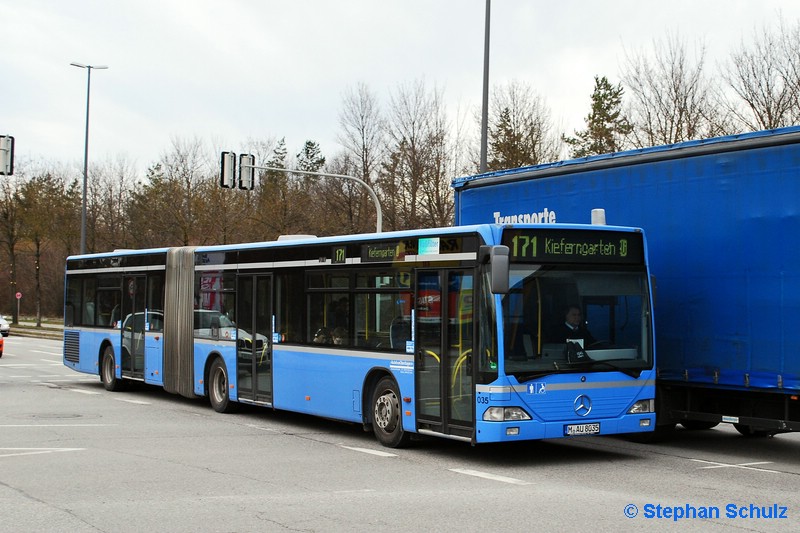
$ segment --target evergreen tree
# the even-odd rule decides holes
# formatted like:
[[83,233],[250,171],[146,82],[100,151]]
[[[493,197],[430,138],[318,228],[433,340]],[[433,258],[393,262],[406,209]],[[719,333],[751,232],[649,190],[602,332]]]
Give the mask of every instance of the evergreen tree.
[[317,172],[324,166],[326,159],[321,153],[321,150],[318,143],[307,139],[303,148],[297,155],[297,170],[306,171]]
[[571,146],[570,157],[582,157],[620,151],[624,145],[626,136],[631,133],[633,127],[621,112],[622,98],[624,90],[622,85],[612,86],[606,77],[595,76],[595,85],[592,97],[591,113],[585,119],[587,127],[584,131],[575,131],[575,137],[563,137],[564,142]]
[[495,126],[491,128],[489,144],[492,156],[488,168],[492,170],[521,167],[532,164],[528,154],[529,147],[525,146],[523,133],[515,127],[511,117],[511,110],[506,106],[500,113]]

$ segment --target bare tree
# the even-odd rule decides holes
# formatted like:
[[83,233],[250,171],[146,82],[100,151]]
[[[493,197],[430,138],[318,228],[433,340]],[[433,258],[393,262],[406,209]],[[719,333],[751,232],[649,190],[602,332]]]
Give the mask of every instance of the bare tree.
[[446,115],[440,92],[435,89],[429,92],[422,81],[401,87],[392,95],[390,116],[387,126],[389,143],[387,156],[383,164],[379,185],[381,202],[384,207],[388,229],[401,229],[442,225],[448,224],[452,211],[452,205],[448,207],[442,200],[443,184],[448,184],[450,163],[444,156],[448,142]]
[[512,81],[505,85],[495,88],[493,92],[489,125],[489,140],[488,169],[495,170],[533,165],[558,160],[561,150],[561,140],[552,123],[550,110],[543,98],[536,94],[529,84],[517,81]]
[[791,116],[790,123],[795,124],[800,123],[800,22],[796,22],[793,26],[787,26],[781,20],[780,29],[780,45],[782,62],[780,66],[781,74],[785,84],[790,88],[791,94]]
[[365,84],[361,83],[353,89],[348,90],[345,94],[342,102],[343,108],[339,115],[339,124],[341,128],[338,139],[348,157],[358,164],[358,177],[368,183],[372,182],[379,168],[385,149],[385,126],[378,100]]
[[[338,139],[344,150],[329,163],[329,170],[333,173],[351,175],[360,179],[374,188],[386,148],[385,137],[385,125],[378,100],[365,84],[359,83],[356,87],[348,90],[343,97],[343,108],[339,116],[339,124],[341,128]],[[352,181],[338,181],[331,179],[323,181],[323,197],[328,205],[327,211],[335,218],[338,228],[333,229],[333,233],[351,233],[369,231],[375,224],[376,211],[372,199],[362,186]]]
[[765,27],[758,33],[754,31],[753,40],[749,45],[742,40],[739,46],[731,52],[730,57],[721,73],[721,77],[725,81],[735,97],[724,98],[723,103],[743,129],[754,131],[781,127],[793,124],[797,111],[796,107],[797,97],[795,87],[787,77],[790,71],[790,57],[786,45],[791,41],[773,33]]
[[203,198],[201,188],[204,181],[213,180],[213,173],[207,168],[208,160],[203,156],[202,143],[197,139],[187,141],[176,138],[172,140],[172,150],[164,153],[160,162],[150,167],[147,177],[131,195],[131,201],[128,213],[132,223],[131,239],[134,245],[139,247],[146,246],[192,245],[207,243],[208,235],[204,234],[201,222],[206,215],[202,202]]
[[107,161],[96,168],[93,175],[96,205],[96,216],[94,220],[92,236],[93,248],[99,251],[105,251],[117,248],[126,248],[131,246],[129,220],[127,209],[131,193],[136,190],[138,182],[135,167],[132,162],[120,155],[117,159]]
[[421,189],[423,197],[423,207],[430,226],[438,227],[447,226],[453,224],[454,209],[453,194],[450,186],[450,182],[453,176],[451,172],[454,148],[451,138],[449,121],[443,101],[441,92],[436,91],[432,92],[432,102],[431,131],[429,139],[430,161],[428,179],[422,180]]
[[690,58],[685,43],[675,35],[667,37],[666,41],[655,41],[653,57],[649,58],[642,53],[628,55],[622,79],[631,98],[628,116],[634,126],[631,142],[637,147],[643,147],[674,143],[694,139],[711,137],[725,132],[725,121],[719,121],[722,114],[717,106],[714,88],[705,74],[705,47],[700,45],[694,58]]

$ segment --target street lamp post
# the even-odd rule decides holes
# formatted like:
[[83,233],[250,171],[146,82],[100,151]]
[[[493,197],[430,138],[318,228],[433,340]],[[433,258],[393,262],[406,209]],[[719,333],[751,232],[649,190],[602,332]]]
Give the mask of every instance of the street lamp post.
[[74,62],[69,65],[87,70],[87,86],[86,109],[85,139],[84,160],[83,185],[81,219],[81,235],[80,254],[86,253],[86,227],[87,205],[88,160],[89,126],[90,95],[91,79],[91,73],[92,69],[108,69],[108,66],[102,65],[88,65]]
[[484,47],[484,61],[483,82],[482,103],[481,126],[480,159],[480,172],[483,173],[487,171],[488,137],[488,111],[489,89],[489,59],[490,37],[490,22],[491,0],[486,0],[485,28]]

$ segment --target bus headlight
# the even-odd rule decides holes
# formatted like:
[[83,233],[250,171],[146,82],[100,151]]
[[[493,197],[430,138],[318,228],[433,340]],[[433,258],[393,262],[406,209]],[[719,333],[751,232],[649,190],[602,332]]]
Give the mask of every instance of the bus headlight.
[[648,400],[640,400],[634,403],[630,409],[628,410],[628,414],[635,414],[652,413],[655,411],[654,406],[654,402],[653,398]]
[[490,407],[483,413],[483,421],[498,421],[496,422],[507,421],[531,420],[531,416],[520,407]]

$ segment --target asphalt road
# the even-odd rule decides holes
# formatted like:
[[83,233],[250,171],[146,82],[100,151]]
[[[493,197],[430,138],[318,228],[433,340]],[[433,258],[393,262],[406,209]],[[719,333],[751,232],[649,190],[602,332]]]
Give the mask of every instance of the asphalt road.
[[123,393],[107,393],[96,376],[79,375],[61,365],[61,342],[11,335],[0,365],[0,531],[84,532],[197,531],[241,532],[254,531],[616,531],[654,530],[707,531],[797,531],[800,520],[800,434],[781,435],[768,439],[745,439],[728,426],[708,431],[679,431],[667,443],[648,445],[602,437],[474,447],[458,442],[425,438],[402,450],[384,449],[358,426],[287,413],[251,408],[232,415],[216,414],[205,401],[180,398],[144,385]]

